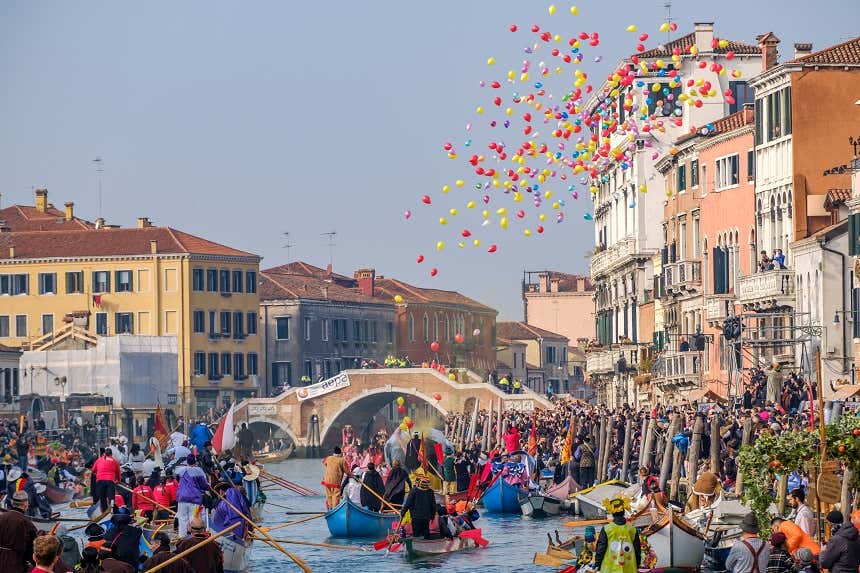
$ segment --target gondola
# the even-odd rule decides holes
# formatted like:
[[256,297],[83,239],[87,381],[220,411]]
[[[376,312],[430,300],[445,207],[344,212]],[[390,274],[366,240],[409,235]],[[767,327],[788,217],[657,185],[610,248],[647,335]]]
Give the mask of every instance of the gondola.
[[328,511],[324,516],[331,535],[340,538],[377,538],[386,536],[394,523],[400,520],[398,513],[378,513],[363,508],[356,504],[348,498],[344,498],[336,507]]
[[704,536],[698,531],[678,513],[671,508],[664,507],[658,503],[654,512],[647,506],[629,519],[630,523],[638,527],[646,538],[657,558],[656,568],[670,568],[697,569],[701,566],[705,550]]
[[528,517],[539,518],[559,515],[561,508],[561,500],[552,496],[535,493],[520,496],[520,506],[523,515]]
[[573,495],[577,512],[587,519],[601,518],[606,516],[606,511],[603,505],[603,500],[625,493],[631,486],[624,482],[617,480],[604,482],[587,489],[581,490]]
[[275,450],[267,452],[258,452],[254,454],[256,462],[263,464],[270,464],[284,461],[291,457],[295,448],[295,444],[290,444],[288,447],[282,450]]
[[527,492],[521,488],[507,483],[503,478],[498,478],[493,483],[484,493],[481,499],[487,512],[493,514],[521,514],[521,509],[519,500],[520,496],[526,495]]
[[[407,560],[411,561],[442,556],[447,554],[475,548],[479,546],[474,538],[457,536],[452,539],[445,538],[436,540],[427,540],[419,538],[405,538],[404,544]],[[474,530],[479,538],[481,530]]]
[[570,494],[575,492],[580,489],[579,485],[568,475],[563,481],[558,484],[555,484],[545,488],[545,493],[550,496],[563,500],[567,499]]
[[[456,503],[460,501],[469,501],[469,491],[463,491],[450,494],[447,494],[447,503]],[[437,503],[442,504],[446,503],[446,495],[439,492],[435,492],[435,498]]]

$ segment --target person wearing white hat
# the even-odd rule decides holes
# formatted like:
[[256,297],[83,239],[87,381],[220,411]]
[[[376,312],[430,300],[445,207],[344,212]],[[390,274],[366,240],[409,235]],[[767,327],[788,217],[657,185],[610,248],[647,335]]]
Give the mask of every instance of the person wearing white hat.
[[41,483],[36,483],[34,487],[36,507],[35,508],[38,512],[39,516],[44,519],[50,519],[52,515],[50,503],[45,494],[47,488],[45,484]]

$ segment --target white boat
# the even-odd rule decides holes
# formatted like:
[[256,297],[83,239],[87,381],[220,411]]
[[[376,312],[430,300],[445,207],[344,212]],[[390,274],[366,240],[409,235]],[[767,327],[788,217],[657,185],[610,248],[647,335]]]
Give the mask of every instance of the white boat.
[[574,503],[577,513],[583,516],[584,519],[594,519],[606,517],[606,511],[603,505],[603,501],[625,493],[630,487],[627,483],[617,480],[613,480],[599,484],[573,494]]
[[559,515],[561,507],[561,500],[552,496],[534,493],[519,497],[520,505],[524,516],[537,518],[549,516],[555,516]]
[[697,568],[701,566],[705,550],[705,542],[703,534],[673,509],[660,508],[653,511],[648,507],[632,517],[630,522],[639,528],[646,537],[657,559],[654,568]]

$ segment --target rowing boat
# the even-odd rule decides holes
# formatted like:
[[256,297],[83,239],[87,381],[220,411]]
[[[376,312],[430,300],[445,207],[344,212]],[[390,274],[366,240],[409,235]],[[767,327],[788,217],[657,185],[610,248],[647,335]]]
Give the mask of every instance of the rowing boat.
[[648,506],[630,518],[630,523],[640,528],[647,540],[657,560],[653,568],[700,568],[704,555],[705,543],[703,534],[697,530],[678,513],[671,508],[666,508],[658,504],[657,511],[653,513]]
[[361,507],[353,502],[348,498],[344,498],[336,507],[326,512],[325,517],[330,533],[333,537],[346,538],[378,538],[386,536],[394,523],[399,520],[399,515],[395,513],[380,513],[371,511]]
[[405,538],[404,543],[407,560],[411,561],[428,558],[439,557],[447,554],[470,549],[477,547],[476,541],[472,538],[460,537],[455,537],[452,539],[445,538],[436,540],[427,540],[419,538]]
[[561,506],[561,500],[552,496],[534,493],[530,493],[519,498],[522,514],[527,517],[540,518],[548,516],[555,516],[559,515]]
[[487,512],[493,514],[519,514],[522,512],[519,500],[520,496],[526,495],[526,491],[516,486],[510,484],[500,477],[485,491],[481,499]]
[[462,491],[464,492],[459,492],[447,494],[443,494],[439,492],[435,492],[435,499],[438,504],[455,503],[459,501],[469,501],[469,491]]
[[545,489],[545,494],[562,500],[566,500],[570,494],[575,492],[580,489],[579,485],[568,475],[563,481],[558,484],[555,484]]
[[606,516],[606,511],[603,505],[603,500],[612,498],[617,495],[625,493],[630,487],[627,483],[617,480],[614,480],[598,484],[592,487],[578,492],[573,495],[578,512],[586,519],[592,519],[601,518]]
[[293,453],[295,448],[294,444],[290,444],[288,447],[282,450],[275,450],[267,452],[258,452],[254,454],[256,462],[263,463],[274,463],[287,460]]

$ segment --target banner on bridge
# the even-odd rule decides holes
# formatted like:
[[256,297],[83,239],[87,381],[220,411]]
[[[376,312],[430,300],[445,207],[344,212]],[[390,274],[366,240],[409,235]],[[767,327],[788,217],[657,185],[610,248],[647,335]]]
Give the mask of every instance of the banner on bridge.
[[321,396],[349,386],[350,386],[349,376],[344,372],[330,378],[309,386],[298,388],[297,393],[298,401],[303,401]]

